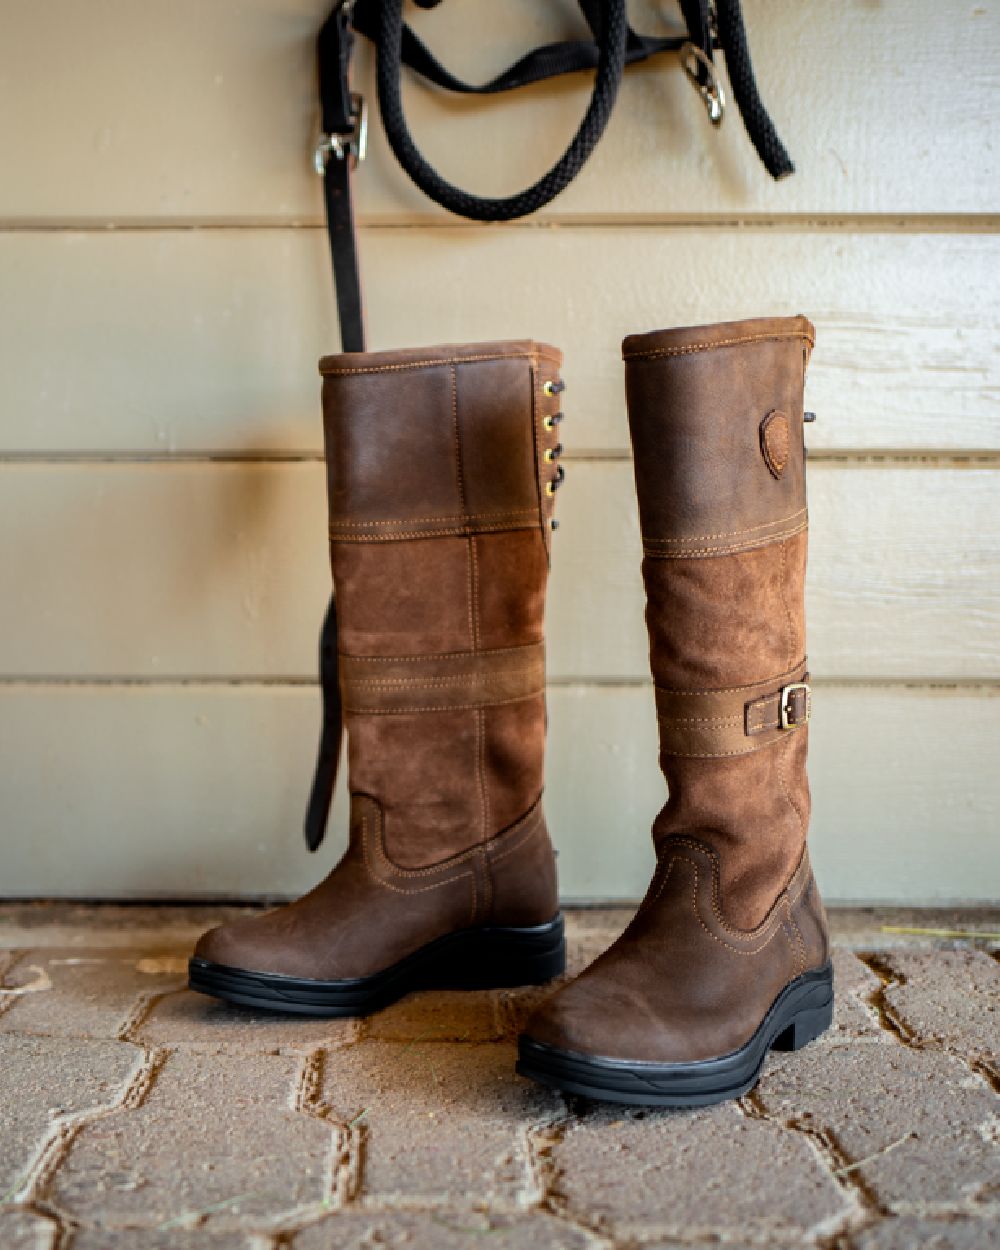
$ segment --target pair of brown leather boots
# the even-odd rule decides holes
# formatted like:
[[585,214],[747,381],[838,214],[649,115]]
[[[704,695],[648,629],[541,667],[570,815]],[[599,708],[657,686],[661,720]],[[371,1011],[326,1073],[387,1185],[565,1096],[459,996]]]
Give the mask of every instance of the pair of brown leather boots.
[[[434,987],[486,988],[542,983],[562,973],[565,955],[554,859],[541,805],[545,729],[543,611],[560,465],[560,352],[535,342],[515,341],[327,357],[322,362],[333,576],[339,623],[339,684],[349,741],[350,845],[341,862],[313,892],[285,907],[212,930],[199,941],[191,966],[192,987],[239,1004],[320,1015],[366,1014],[411,990]],[[630,336],[623,342],[660,751],[669,797],[652,828],[659,866],[645,898],[624,934],[576,979],[557,990],[532,1016],[520,1041],[519,1072],[564,1091],[629,1104],[693,1105],[739,1096],[754,1084],[768,1049],[798,1048],[829,1027],[833,996],[825,916],[804,847],[810,806],[806,761],[810,696],[805,653],[803,595],[807,537],[802,386],[815,331],[804,317],[743,321]]]

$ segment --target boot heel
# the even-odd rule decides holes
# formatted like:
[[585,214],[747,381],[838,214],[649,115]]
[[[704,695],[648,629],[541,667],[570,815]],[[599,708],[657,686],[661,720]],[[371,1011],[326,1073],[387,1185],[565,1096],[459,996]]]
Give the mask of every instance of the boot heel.
[[773,1041],[771,1048],[777,1051],[797,1051],[819,1037],[831,1026],[833,1018],[833,1001],[832,997],[822,1005],[801,1010],[790,1023]]
[[[562,915],[548,923],[528,928],[500,927],[468,932],[462,936],[461,945],[449,952],[449,967],[443,980],[449,988],[479,989],[506,988],[547,983],[564,972],[566,964],[566,948]],[[435,984],[443,987],[439,978]]]

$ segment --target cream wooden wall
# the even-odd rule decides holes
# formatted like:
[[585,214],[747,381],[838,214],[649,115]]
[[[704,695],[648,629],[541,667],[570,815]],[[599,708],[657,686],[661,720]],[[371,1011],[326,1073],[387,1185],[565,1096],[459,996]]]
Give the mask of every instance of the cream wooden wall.
[[[820,331],[809,381],[812,531],[809,607],[817,711],[813,736],[814,858],[831,899],[920,901],[994,898],[1000,884],[1000,423],[997,376],[1000,181],[995,150],[1000,19],[996,3],[747,0],[745,9],[762,88],[799,171],[775,186],[753,157],[734,112],[716,134],[674,61],[629,72],[612,125],[583,177],[537,219],[500,229],[461,226],[423,199],[397,171],[373,115],[370,158],[357,177],[372,347],[530,334],[565,347],[567,476],[555,549],[550,619],[551,720],[548,805],[568,898],[635,897],[650,866],[647,826],[662,799],[642,623],[636,523],[622,396],[621,335],[676,324],[803,310]],[[314,133],[313,40],[328,0],[0,1],[0,578],[2,614],[0,665],[0,896],[211,896],[292,892],[310,884],[339,851],[339,839],[310,859],[299,834],[318,721],[314,651],[328,585],[316,357],[337,347],[319,188],[309,164]],[[480,192],[508,192],[534,178],[559,152],[584,109],[586,82],[523,91],[495,106],[406,89],[414,133],[445,173]],[[575,0],[445,0],[437,12],[409,14],[447,63],[475,78],[574,26]],[[673,5],[634,5],[636,25],[651,29]],[[369,58],[362,54],[359,83],[373,100]]]

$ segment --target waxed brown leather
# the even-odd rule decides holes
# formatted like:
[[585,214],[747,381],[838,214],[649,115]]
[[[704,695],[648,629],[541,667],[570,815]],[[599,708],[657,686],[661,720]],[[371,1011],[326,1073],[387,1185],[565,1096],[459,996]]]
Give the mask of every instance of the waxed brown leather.
[[780,991],[798,976],[827,962],[826,919],[804,846],[810,805],[806,768],[808,706],[803,597],[807,525],[802,386],[815,331],[804,317],[756,320],[630,336],[623,347],[642,539],[650,654],[660,730],[660,762],[670,796],[652,826],[658,867],[645,899],[623,936],[575,980],[547,1001],[526,1024],[526,1035],[536,1041],[586,1055],[667,1063],[721,1057],[749,1041]]
[[546,420],[559,406],[545,384],[557,382],[561,355],[529,340],[326,357],[321,362],[327,459],[331,557],[338,617],[340,683],[348,742],[348,783],[352,796],[349,850],[330,876],[305,897],[276,911],[211,930],[194,952],[210,962],[256,971],[329,980],[371,975],[449,932],[486,925],[535,925],[552,920],[557,910],[554,858],[541,807],[545,727],[543,615],[554,495],[547,488],[555,473],[547,454],[559,440]]

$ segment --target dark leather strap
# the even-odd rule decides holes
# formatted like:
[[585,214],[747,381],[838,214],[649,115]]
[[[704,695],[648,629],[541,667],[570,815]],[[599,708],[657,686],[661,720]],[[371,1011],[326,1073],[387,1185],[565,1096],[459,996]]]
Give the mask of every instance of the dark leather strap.
[[315,851],[322,843],[326,829],[335,786],[341,749],[343,717],[338,666],[338,625],[336,601],[331,597],[320,638],[320,683],[322,698],[322,730],[315,772],[305,819],[305,837],[309,851]]
[[661,753],[696,758],[715,758],[746,754],[759,749],[806,725],[810,719],[811,707],[808,667],[804,661],[794,668],[754,685],[703,691],[681,691],[655,687],[655,694]]
[[350,62],[354,43],[349,7],[341,2],[334,9],[321,29],[317,47],[323,139],[317,151],[317,165],[323,172],[327,227],[331,251],[342,350],[348,352],[365,351],[364,314],[352,203],[351,172],[361,154],[356,149],[358,131],[364,120],[350,88]]

